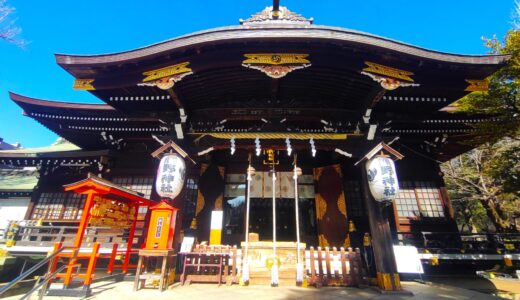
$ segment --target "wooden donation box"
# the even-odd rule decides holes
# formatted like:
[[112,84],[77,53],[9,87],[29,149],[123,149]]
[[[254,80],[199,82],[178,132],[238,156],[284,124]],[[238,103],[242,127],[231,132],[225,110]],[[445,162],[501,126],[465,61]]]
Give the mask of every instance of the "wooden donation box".
[[[161,201],[160,203],[150,208],[151,214],[145,248],[139,251],[139,257],[134,286],[134,292],[145,285],[147,280],[151,280],[154,286],[158,286],[162,292],[169,284],[173,283],[174,271],[171,271],[172,260],[174,252],[172,248],[176,220],[176,216],[178,209],[173,207],[164,201]],[[148,270],[149,261],[155,258],[162,258],[162,262],[159,275],[153,267],[150,273]]]
[[171,206],[164,201],[161,201],[160,203],[150,208],[151,214],[145,249],[148,250],[171,250],[174,236],[176,217],[178,209]]

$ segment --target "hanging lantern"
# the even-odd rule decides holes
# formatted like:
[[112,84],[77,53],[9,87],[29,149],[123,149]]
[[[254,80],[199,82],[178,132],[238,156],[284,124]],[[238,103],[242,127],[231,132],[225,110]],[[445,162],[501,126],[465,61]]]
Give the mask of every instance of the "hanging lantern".
[[166,198],[174,198],[179,195],[184,185],[186,167],[185,162],[182,157],[177,154],[166,154],[161,159],[157,173],[156,181],[155,186],[157,192],[161,197]]
[[393,160],[388,157],[381,156],[377,156],[367,161],[366,166],[369,189],[375,200],[379,202],[390,201],[396,198],[399,191],[398,181],[394,163]]

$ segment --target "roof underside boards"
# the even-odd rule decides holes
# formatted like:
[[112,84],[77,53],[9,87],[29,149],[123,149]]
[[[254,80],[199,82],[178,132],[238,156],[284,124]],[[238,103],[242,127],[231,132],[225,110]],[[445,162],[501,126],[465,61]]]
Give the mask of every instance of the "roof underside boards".
[[[359,73],[365,66],[364,62],[369,61],[415,73],[412,77],[419,87],[400,88],[387,94],[398,97],[446,99],[445,101],[424,103],[419,107],[424,110],[437,110],[465,95],[466,79],[484,79],[499,68],[506,56],[483,56],[477,57],[449,56],[454,61],[466,61],[467,63],[440,61],[365,44],[340,43],[334,40],[296,39],[281,38],[274,40],[260,36],[246,40],[232,40],[214,41],[210,44],[188,46],[179,50],[174,48],[165,53],[159,53],[152,57],[134,58],[131,64],[114,63],[99,68],[96,64],[76,66],[61,63],[62,67],[69,71],[77,78],[93,78],[96,89],[93,93],[107,103],[122,110],[131,111],[137,108],[148,110],[165,109],[176,110],[171,100],[165,98],[167,93],[156,88],[136,86],[142,81],[144,72],[187,61],[194,74],[186,77],[175,85],[175,89],[188,109],[195,109],[211,106],[223,107],[255,100],[266,100],[275,98],[281,101],[289,101],[296,98],[310,106],[318,102],[325,104],[329,102],[339,105],[348,106],[366,94],[366,89],[372,85],[372,79]],[[297,70],[279,80],[278,94],[273,95],[271,79],[260,72],[242,67],[245,53],[304,53],[309,55],[312,66],[303,70]],[[144,97],[155,97],[154,100],[139,100]],[[89,61],[88,57],[74,57],[73,61],[81,58]],[[399,109],[400,106],[388,106],[392,109]]]
[[[121,143],[120,139],[127,139],[133,137],[138,132],[149,135],[152,133],[162,133],[164,130],[157,118],[145,117],[138,117],[124,114],[107,105],[79,104],[39,100],[11,93],[10,96],[16,103],[24,109],[24,113],[33,118],[60,136],[86,150],[95,150],[109,148],[116,148]],[[19,153],[25,153],[26,149],[21,149]],[[62,151],[58,149],[53,151]]]

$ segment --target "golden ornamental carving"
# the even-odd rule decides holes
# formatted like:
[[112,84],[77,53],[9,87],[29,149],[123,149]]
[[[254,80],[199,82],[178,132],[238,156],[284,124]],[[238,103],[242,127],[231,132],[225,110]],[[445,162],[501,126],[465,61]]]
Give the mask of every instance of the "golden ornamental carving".
[[341,214],[342,214],[347,218],[346,206],[344,197],[339,197],[337,201],[338,210],[339,210]]
[[222,210],[222,208],[223,198],[221,194],[215,201],[215,208],[213,209],[218,210]]
[[345,240],[344,241],[343,247],[346,248],[351,247],[351,244],[350,237],[347,233],[347,236]]
[[198,216],[201,211],[203,210],[205,203],[204,197],[200,191],[200,189],[197,194],[197,200],[196,207],[195,216]]
[[330,245],[328,241],[325,237],[324,234],[319,234],[318,238],[319,240],[319,246],[322,247],[329,247],[329,245]]
[[251,26],[260,25],[267,23],[278,23],[296,25],[308,26],[312,24],[313,20],[312,18],[306,18],[302,16],[287,9],[288,7],[280,6],[278,11],[274,11],[272,6],[268,6],[262,11],[257,13],[246,20],[240,19],[241,25]]
[[410,77],[414,74],[411,72],[397,69],[385,66],[370,62],[365,61],[365,63],[368,67],[364,68],[361,72],[361,74],[368,76],[378,83],[386,90],[394,90],[400,87],[412,87],[419,86],[419,84],[413,83],[415,81]]
[[316,210],[317,218],[318,220],[322,220],[326,213],[327,208],[327,204],[325,200],[318,194],[316,194]]
[[379,83],[385,90],[394,90],[398,88],[399,87],[410,87],[421,86],[418,84],[405,82],[401,81],[391,78],[380,76],[365,72],[361,72],[361,74],[366,75],[370,77],[375,81]]
[[469,91],[473,92],[475,91],[479,91],[483,92],[488,91],[489,87],[489,84],[487,80],[478,80],[466,79],[466,82],[469,84],[465,91]]
[[95,79],[75,79],[73,85],[73,89],[76,90],[95,90],[95,87],[91,84],[93,83]]
[[281,54],[273,53],[265,53],[261,54],[244,54],[246,59],[242,62],[242,66],[260,71],[264,73],[268,76],[275,79],[281,78],[285,76],[289,73],[299,69],[303,69],[311,66],[310,62],[307,58],[309,54],[295,54],[285,53]]
[[414,80],[410,77],[415,74],[414,73],[382,65],[367,61],[364,63],[368,66],[361,71],[374,74],[384,75],[382,76],[386,77],[390,77],[396,79],[404,80],[405,81],[414,82]]
[[308,64],[312,63],[306,58],[310,55],[308,54],[303,54],[283,53],[277,54],[279,53],[260,53],[256,54],[244,54],[245,60],[241,63],[246,64],[258,64],[273,65],[296,64]]
[[139,83],[138,86],[156,86],[164,91],[173,87],[175,83],[181,81],[185,77],[189,75],[193,74],[192,68],[188,68],[189,62],[185,62],[178,64],[154,70],[148,71],[143,73],[144,76],[143,83]]

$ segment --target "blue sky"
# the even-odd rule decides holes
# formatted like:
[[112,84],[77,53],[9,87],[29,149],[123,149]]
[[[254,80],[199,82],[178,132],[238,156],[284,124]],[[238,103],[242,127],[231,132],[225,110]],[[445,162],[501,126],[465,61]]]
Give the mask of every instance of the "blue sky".
[[[53,53],[80,54],[94,54],[116,52],[144,46],[196,31],[215,27],[238,24],[238,18],[245,18],[271,4],[270,0],[201,0],[197,1],[163,0],[138,1],[134,0],[45,1],[9,0],[8,4],[16,8],[16,25],[22,28],[22,37],[31,43],[24,50],[0,40],[0,136],[8,143],[21,142],[24,147],[48,146],[58,137],[35,121],[22,115],[22,110],[8,98],[8,90],[36,98],[74,102],[101,103],[98,99],[86,92],[72,90],[73,78],[55,63]],[[391,1],[373,0],[356,1],[336,0],[311,1],[307,0],[281,0],[281,4],[307,17],[314,17],[315,24],[345,27],[399,40],[414,45],[440,51],[467,54],[481,54],[487,51],[482,45],[481,37],[496,34],[501,38],[511,26],[511,18],[514,4],[514,0],[445,0],[427,1],[395,0]]]

